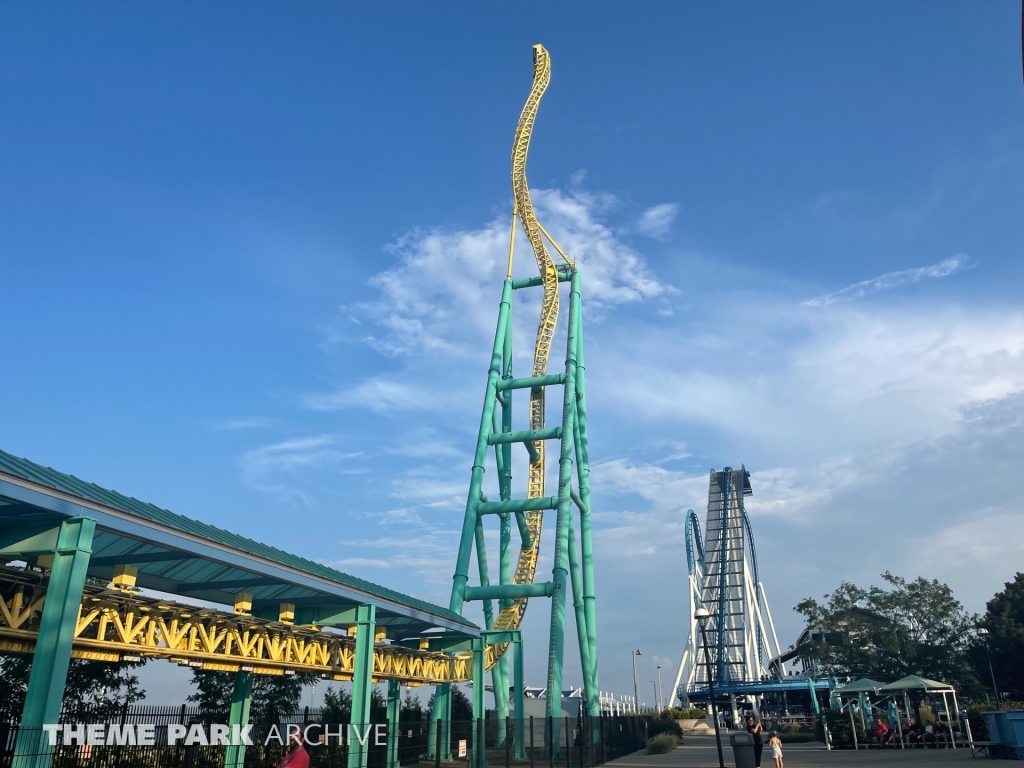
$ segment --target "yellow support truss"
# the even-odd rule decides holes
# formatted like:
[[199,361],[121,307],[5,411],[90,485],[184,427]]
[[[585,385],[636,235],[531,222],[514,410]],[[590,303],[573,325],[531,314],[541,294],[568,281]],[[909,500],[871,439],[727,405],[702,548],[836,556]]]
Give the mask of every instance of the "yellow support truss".
[[[313,672],[331,680],[351,680],[355,662],[355,638],[309,626],[299,626],[142,596],[132,592],[86,586],[79,612],[71,657],[118,662],[125,656],[159,658],[211,670],[236,672],[242,669],[265,675],[280,675],[292,672]],[[37,639],[39,620],[46,593],[38,578],[18,569],[0,567],[0,651],[33,653]],[[449,655],[378,642],[374,646],[373,680],[399,680],[404,684],[437,684],[469,681],[472,676],[471,653]]]

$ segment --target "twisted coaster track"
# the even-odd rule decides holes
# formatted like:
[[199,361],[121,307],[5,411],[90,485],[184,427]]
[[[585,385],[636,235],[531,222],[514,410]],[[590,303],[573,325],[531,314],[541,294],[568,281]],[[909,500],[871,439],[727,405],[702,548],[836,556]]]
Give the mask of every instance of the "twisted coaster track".
[[[530,597],[552,597],[552,616],[549,643],[548,690],[561,692],[566,576],[571,577],[588,712],[599,715],[596,662],[596,622],[593,583],[585,395],[579,277],[575,266],[536,218],[526,177],[527,156],[540,101],[551,79],[550,55],[542,45],[533,47],[534,81],[516,128],[512,153],[513,214],[508,268],[500,308],[450,604],[452,609],[461,612],[466,600],[481,600],[487,629],[516,631],[520,626]],[[512,378],[512,296],[514,290],[540,286],[543,291],[530,378]],[[559,316],[558,283],[570,282],[565,373],[548,376],[548,362]],[[492,672],[499,719],[508,712],[507,645],[488,645],[484,665]],[[557,510],[552,581],[538,584],[535,580],[545,510]],[[540,273],[536,278],[511,280],[516,228],[520,222],[529,241]],[[491,586],[482,523],[487,514],[500,516],[499,584]],[[512,499],[512,444],[522,443],[529,455],[527,491],[525,499]],[[562,426],[548,428],[545,419],[545,390],[550,385],[563,385]],[[512,398],[516,389],[530,390],[529,430],[512,432]],[[547,440],[559,442],[559,480],[557,496],[545,496]],[[482,491],[487,449],[494,445],[500,501],[490,502]],[[519,528],[521,545],[514,571],[511,566],[511,533],[513,516]],[[468,586],[469,563],[475,544],[480,587]],[[580,555],[576,547],[572,502],[580,509]],[[560,695],[548,696],[548,714],[560,717]],[[546,245],[551,244],[566,264],[557,267]],[[572,487],[571,471],[575,460],[578,491]],[[497,617],[491,603],[499,600]]]
[[[534,349],[532,376],[537,377],[546,375],[551,344],[557,323],[559,310],[558,273],[544,242],[542,228],[535,215],[526,176],[526,160],[540,101],[550,81],[551,71],[550,56],[542,44],[533,47],[534,61],[534,82],[516,128],[512,153],[512,182],[515,205],[512,238],[517,215],[529,240],[535,256],[543,287],[543,296]],[[529,510],[525,515],[533,546],[520,549],[512,584],[530,584],[534,582],[542,532],[543,514],[542,510]],[[538,499],[545,497],[545,441],[537,441],[534,445],[537,457],[530,463],[527,498]],[[492,628],[502,630],[519,628],[527,606],[528,598],[520,598],[501,608]],[[531,388],[529,425],[532,431],[545,428],[545,387]],[[507,645],[489,645],[486,666],[489,671],[507,650]],[[508,277],[511,273],[511,252]]]

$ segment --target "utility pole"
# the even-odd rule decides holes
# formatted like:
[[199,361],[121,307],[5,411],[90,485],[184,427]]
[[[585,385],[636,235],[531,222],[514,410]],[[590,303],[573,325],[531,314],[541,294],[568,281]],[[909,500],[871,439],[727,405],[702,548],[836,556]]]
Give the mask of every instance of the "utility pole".
[[991,658],[991,646],[989,641],[990,635],[989,631],[983,627],[976,628],[976,634],[982,641],[985,645],[987,653],[987,658],[991,676],[997,709],[1002,710],[1002,705],[1001,698],[995,676]]
[[722,748],[717,709],[713,684],[712,668],[708,650],[705,626],[710,615],[706,608],[700,607],[695,612],[695,617],[698,621],[700,628],[708,681],[709,694],[711,707],[711,713],[714,725],[720,768],[725,768],[724,757]]
[[641,652],[638,648],[632,654],[634,685],[634,692],[635,694],[634,701],[636,705],[635,709],[638,709],[639,705],[639,695],[637,674],[636,665],[636,657],[643,654]]
[[658,664],[657,669],[658,693],[660,700],[660,709],[663,710],[668,708],[664,698],[660,673],[662,667]]

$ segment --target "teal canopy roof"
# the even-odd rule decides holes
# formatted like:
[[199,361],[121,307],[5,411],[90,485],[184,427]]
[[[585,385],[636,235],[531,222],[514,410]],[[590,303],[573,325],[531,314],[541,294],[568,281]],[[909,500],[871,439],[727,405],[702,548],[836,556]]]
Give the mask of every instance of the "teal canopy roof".
[[841,696],[850,694],[873,693],[884,687],[885,683],[866,678],[862,678],[836,690],[836,694]]
[[954,691],[953,687],[945,683],[928,679],[915,675],[909,675],[901,679],[880,688],[879,692],[883,694],[909,690],[915,690],[934,691],[938,692],[945,691]]
[[478,635],[478,626],[452,610],[365,580],[314,561],[77,478],[0,450],[0,529],[30,522],[83,515],[98,520],[88,575],[109,580],[117,563],[138,565],[139,586],[216,602],[231,602],[233,593],[243,589],[272,611],[281,602],[293,602],[297,607],[370,603],[377,605],[379,625],[392,627],[396,634],[418,632],[435,627]]

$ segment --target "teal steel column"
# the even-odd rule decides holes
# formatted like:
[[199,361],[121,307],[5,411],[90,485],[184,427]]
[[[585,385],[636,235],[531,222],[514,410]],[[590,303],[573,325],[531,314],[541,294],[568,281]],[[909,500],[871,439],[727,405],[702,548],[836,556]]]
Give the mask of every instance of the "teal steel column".
[[387,768],[399,768],[399,756],[398,752],[400,729],[401,701],[401,684],[399,680],[389,680],[388,685],[387,714],[388,723],[387,736]]
[[434,702],[431,712],[431,722],[430,747],[429,754],[432,759],[436,759],[437,721],[442,722],[441,751],[441,761],[451,761],[451,737],[450,733],[451,713],[451,683],[435,686]]
[[[375,605],[362,604],[356,607],[356,621],[355,654],[352,687],[351,724],[354,731],[357,727],[360,734],[369,733],[370,725],[372,680],[375,632]],[[365,743],[360,743],[360,738],[355,738],[349,745],[348,768],[366,768],[370,741],[370,736],[365,736]]]
[[569,568],[578,645],[579,647],[585,695],[588,699],[591,687],[592,673],[583,598],[580,575],[580,566],[576,547],[573,516],[570,510],[567,520],[567,530]]
[[497,382],[501,374],[503,350],[512,292],[512,280],[505,279],[493,348],[473,465],[469,490],[450,602],[450,609],[461,614],[464,601],[464,589],[467,583],[469,564],[478,515],[476,509],[480,497],[488,444],[487,437],[491,430]]
[[486,716],[485,697],[485,640],[482,636],[471,640],[472,654],[473,696],[472,703],[474,734],[473,743],[473,763],[476,768],[486,768],[486,737],[485,720]]
[[596,717],[600,715],[596,609],[591,516],[590,475],[586,410],[584,339],[581,305],[577,304],[578,321],[576,341],[577,348],[576,365],[576,407],[575,434],[579,495],[583,504],[580,516],[580,529],[584,607],[591,668],[591,676],[587,690],[587,708],[589,716]]
[[51,751],[46,734],[41,729],[44,724],[58,724],[74,638],[96,525],[96,520],[83,517],[65,519],[58,530],[39,628],[12,766],[16,768],[48,768],[51,760]]
[[[239,671],[235,675],[228,725],[242,728],[249,723],[252,692],[252,684],[253,672]],[[225,748],[224,768],[240,768],[244,767],[245,747],[244,741],[239,737],[236,742],[234,735],[236,728],[232,728],[232,743]]]
[[[478,573],[481,586],[489,586],[490,583],[482,516],[473,513],[476,517],[475,534],[475,539],[478,567]],[[493,607],[490,599],[486,599],[482,601],[486,629],[490,629],[493,623]]]
[[[507,651],[493,668],[492,675],[496,715],[500,724],[509,716],[509,659]],[[503,585],[512,583],[511,562],[511,514],[500,514],[499,559],[499,583]],[[511,499],[512,463],[510,442],[496,446],[496,458],[502,459],[498,463],[500,497],[503,502]],[[503,359],[502,380],[512,380],[513,308],[510,304],[503,343]],[[508,433],[512,432],[512,404],[513,390],[509,389],[503,392],[504,400],[501,411],[500,431]],[[497,746],[504,746],[506,733],[499,727],[499,740]],[[499,600],[499,609],[512,605],[513,599]]]
[[523,652],[521,631],[516,631],[513,641],[514,673],[514,685],[515,735],[515,760],[526,760],[524,726],[525,721]]
[[567,516],[572,515],[570,493],[572,462],[571,455],[574,415],[576,364],[576,337],[578,322],[577,306],[579,302],[579,273],[574,270],[571,278],[569,317],[567,336],[567,351],[563,392],[562,424],[559,465],[559,502],[556,519],[554,557],[552,575],[554,590],[552,597],[548,666],[546,711],[548,716],[556,718],[561,716],[562,671],[564,651],[564,624],[566,575],[568,566],[567,537]]

